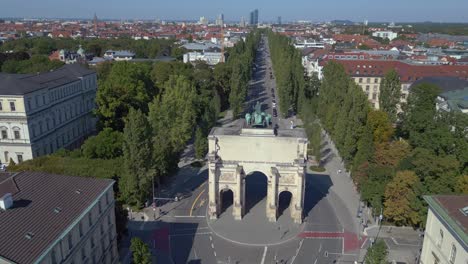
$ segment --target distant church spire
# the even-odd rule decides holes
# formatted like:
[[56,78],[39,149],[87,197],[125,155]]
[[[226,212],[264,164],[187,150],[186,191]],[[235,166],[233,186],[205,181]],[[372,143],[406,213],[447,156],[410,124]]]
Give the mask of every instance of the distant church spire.
[[98,24],[97,26],[98,22],[98,19],[96,13],[94,13],[93,24],[94,22],[94,31],[97,32]]

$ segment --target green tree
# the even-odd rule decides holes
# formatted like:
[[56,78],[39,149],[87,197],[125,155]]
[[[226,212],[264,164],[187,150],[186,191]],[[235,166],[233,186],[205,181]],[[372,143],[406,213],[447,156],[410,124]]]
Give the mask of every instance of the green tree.
[[149,77],[150,67],[148,64],[142,63],[117,62],[112,64],[112,68],[106,79],[99,81],[99,89],[97,90],[96,99],[97,106],[96,113],[104,127],[108,127],[121,132],[125,124],[123,118],[126,117],[130,108],[139,109],[146,114],[148,108],[147,104],[152,99],[156,92]]
[[456,157],[451,155],[447,155],[437,156],[431,149],[417,148],[414,149],[409,157],[401,162],[400,168],[404,170],[413,170],[418,176],[423,184],[424,188],[427,193],[436,194],[442,193],[447,194],[454,192],[455,188],[456,178],[460,173],[460,164]]
[[354,175],[354,170],[364,163],[367,163],[373,161],[374,148],[374,144],[372,138],[372,130],[369,125],[367,125],[363,128],[363,132],[360,138],[357,143],[357,151],[353,161],[353,173]]
[[468,193],[468,175],[460,175],[457,180],[455,189],[456,193],[467,195]]
[[425,83],[422,83],[413,87],[408,97],[408,101],[404,109],[404,113],[402,117],[401,130],[404,136],[408,138],[411,145],[430,149],[433,144],[433,140],[430,136],[430,132],[434,129],[436,124],[434,121],[437,114],[436,107],[436,98],[440,91],[440,90],[437,86]]
[[[421,188],[419,179],[413,171],[399,171],[392,181],[386,186],[385,193],[385,200],[384,204],[385,208],[383,212],[386,219],[393,222],[397,225],[410,225],[415,226],[421,224],[423,220],[418,213],[422,206],[418,200]],[[419,205],[417,208],[411,207],[415,205]]]
[[152,155],[151,142],[151,130],[146,117],[141,111],[131,108],[125,122],[125,126],[123,135],[124,139],[123,150],[124,166],[122,176],[120,180],[121,184],[122,197],[128,204],[139,208],[143,206],[145,199],[147,198],[151,188],[152,177],[151,162]]
[[411,148],[407,142],[403,140],[388,142],[381,143],[376,145],[374,155],[374,163],[380,166],[386,166],[390,167],[395,168],[399,165],[401,161],[409,156],[411,152]]
[[169,144],[175,154],[183,150],[187,141],[191,138],[193,132],[197,114],[196,104],[197,96],[195,86],[185,76],[171,76],[165,85],[165,92],[154,99],[150,105],[149,118],[153,131],[153,137],[156,135],[165,135],[165,139]]
[[397,72],[393,69],[387,72],[382,80],[380,87],[380,91],[379,102],[380,108],[387,113],[391,122],[396,122],[397,116],[398,106],[400,102],[401,94],[401,87],[400,78]]
[[132,252],[133,263],[138,264],[152,264],[151,253],[148,246],[148,245],[144,243],[141,239],[137,237],[132,237],[131,242],[130,249]]
[[195,157],[198,159],[203,159],[205,156],[208,150],[208,143],[207,138],[200,127],[198,127],[195,134],[195,141],[194,145],[195,151]]
[[370,111],[368,115],[368,119],[367,121],[372,131],[374,143],[377,144],[388,142],[394,134],[394,129],[387,113],[383,111],[375,110],[377,111]]
[[387,264],[387,256],[388,252],[387,247],[385,243],[382,239],[379,239],[369,248],[365,257],[365,263],[368,264]]
[[371,164],[366,171],[362,172],[367,174],[362,178],[366,180],[361,181],[361,195],[362,199],[371,205],[375,213],[379,213],[383,207],[383,203],[385,188],[388,183],[392,180],[394,173],[394,169],[389,167],[384,167]]
[[112,159],[118,157],[122,155],[123,137],[122,132],[114,131],[110,128],[104,128],[98,135],[88,138],[81,147],[82,152],[84,157],[92,159],[96,158],[103,159]]

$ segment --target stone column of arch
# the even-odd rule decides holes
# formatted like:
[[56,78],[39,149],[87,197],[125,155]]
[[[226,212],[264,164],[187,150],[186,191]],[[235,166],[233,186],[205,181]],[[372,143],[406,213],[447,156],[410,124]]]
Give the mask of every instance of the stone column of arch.
[[219,193],[218,187],[219,171],[217,167],[217,158],[213,155],[209,155],[208,158],[209,163],[208,164],[208,171],[209,175],[208,180],[208,191],[209,201],[208,205],[209,209],[208,210],[209,218],[212,219],[217,219],[218,215],[218,212],[220,212]]
[[233,192],[234,196],[233,203],[233,213],[234,219],[239,220],[241,220],[244,215],[245,210],[244,199],[245,196],[243,192],[244,188],[243,183],[244,183],[243,170],[241,166],[237,166],[237,168],[235,172],[235,186]]

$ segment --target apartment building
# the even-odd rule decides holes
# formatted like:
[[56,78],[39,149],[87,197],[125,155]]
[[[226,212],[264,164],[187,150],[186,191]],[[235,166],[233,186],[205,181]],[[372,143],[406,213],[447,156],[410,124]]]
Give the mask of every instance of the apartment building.
[[109,264],[118,262],[117,239],[115,219],[115,205],[112,180],[66,176],[37,172],[22,172],[20,173],[0,173],[0,264],[23,263],[53,264],[60,263],[72,264],[81,263],[102,263]]
[[215,65],[222,61],[224,58],[224,54],[220,52],[209,52],[205,51],[201,52],[193,51],[195,52],[189,52],[184,54],[183,57],[183,62],[186,63],[194,63],[198,61],[203,61],[207,63],[209,65]]
[[97,78],[95,72],[77,64],[70,64],[53,71],[37,74],[6,74],[0,73],[0,163],[9,163],[10,159],[17,163],[43,155],[50,154],[61,148],[70,148],[78,146],[87,136],[95,131],[95,125],[96,121],[92,113],[95,107],[95,99],[97,87]]
[[[451,77],[466,80],[468,80],[468,65],[425,65],[413,64],[402,61],[394,60],[363,60],[335,59],[333,60],[343,65],[346,71],[355,82],[366,94],[371,105],[376,109],[380,109],[379,101],[380,93],[380,86],[386,73],[393,69],[399,74],[401,86],[401,101],[405,102],[409,94],[410,88],[413,83],[426,77]],[[323,77],[322,69],[331,59],[318,60],[318,63],[308,63],[313,66],[306,68],[312,71],[309,74],[317,72],[319,77]],[[308,62],[303,61],[303,64]]]
[[425,196],[424,198],[429,206],[428,214],[424,239],[420,260],[420,264],[466,264],[468,261],[468,195],[436,195],[434,196]]

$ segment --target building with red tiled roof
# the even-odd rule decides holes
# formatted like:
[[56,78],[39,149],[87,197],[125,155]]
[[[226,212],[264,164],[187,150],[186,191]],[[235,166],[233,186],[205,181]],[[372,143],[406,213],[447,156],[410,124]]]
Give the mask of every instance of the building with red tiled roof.
[[[343,65],[346,71],[362,89],[367,95],[369,100],[374,108],[379,109],[380,84],[385,74],[393,69],[399,74],[402,87],[402,101],[405,101],[409,93],[409,88],[412,83],[424,77],[455,77],[468,80],[468,65],[422,65],[412,64],[396,60],[334,60]],[[325,60],[320,63],[322,67],[329,61]]]

